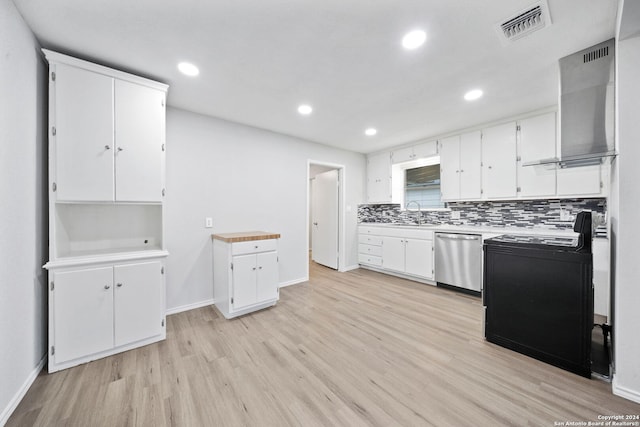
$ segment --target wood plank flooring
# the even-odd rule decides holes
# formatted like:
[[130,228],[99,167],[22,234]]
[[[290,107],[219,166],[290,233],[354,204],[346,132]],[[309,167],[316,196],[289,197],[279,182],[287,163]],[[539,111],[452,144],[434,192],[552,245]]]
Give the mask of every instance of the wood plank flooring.
[[612,395],[609,383],[585,379],[484,341],[482,337],[482,308],[480,299],[365,270],[339,273],[312,263],[310,282],[281,289],[279,302],[275,307],[232,320],[225,320],[212,306],[169,316],[166,341],[52,374],[42,372],[6,425],[12,426],[447,426],[554,425],[554,421],[597,421],[597,415],[640,414],[640,405]]

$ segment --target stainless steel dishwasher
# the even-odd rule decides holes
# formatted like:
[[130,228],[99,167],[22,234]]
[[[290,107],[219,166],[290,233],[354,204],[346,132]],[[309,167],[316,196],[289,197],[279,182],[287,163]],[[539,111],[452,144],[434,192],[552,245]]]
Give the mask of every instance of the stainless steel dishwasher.
[[441,233],[435,233],[435,280],[439,286],[460,288],[468,293],[479,295],[482,289],[482,240],[481,235],[473,234]]

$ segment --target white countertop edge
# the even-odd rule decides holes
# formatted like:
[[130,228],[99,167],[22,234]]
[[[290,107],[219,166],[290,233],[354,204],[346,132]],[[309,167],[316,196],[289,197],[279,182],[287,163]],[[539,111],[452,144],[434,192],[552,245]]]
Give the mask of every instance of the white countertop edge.
[[90,255],[61,258],[47,262],[43,267],[48,270],[59,268],[80,266],[94,264],[101,264],[117,262],[122,262],[139,260],[160,258],[167,257],[170,253],[165,250],[150,250],[148,251],[122,252],[116,253]]

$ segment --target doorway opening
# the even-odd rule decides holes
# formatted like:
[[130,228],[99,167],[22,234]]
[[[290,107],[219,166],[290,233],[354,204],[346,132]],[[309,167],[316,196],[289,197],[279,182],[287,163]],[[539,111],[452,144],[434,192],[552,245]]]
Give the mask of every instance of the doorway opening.
[[344,271],[345,262],[344,251],[345,244],[344,237],[344,221],[345,217],[344,202],[345,166],[337,164],[308,160],[307,189],[307,246],[309,253],[307,260],[307,279],[309,275],[309,266],[311,262],[340,271]]

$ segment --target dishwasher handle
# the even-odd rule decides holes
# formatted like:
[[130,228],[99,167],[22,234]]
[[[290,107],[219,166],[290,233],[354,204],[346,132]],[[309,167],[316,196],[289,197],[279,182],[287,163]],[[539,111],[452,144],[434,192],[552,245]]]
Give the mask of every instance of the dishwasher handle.
[[481,236],[477,235],[452,234],[438,233],[435,234],[437,238],[455,240],[479,240]]

